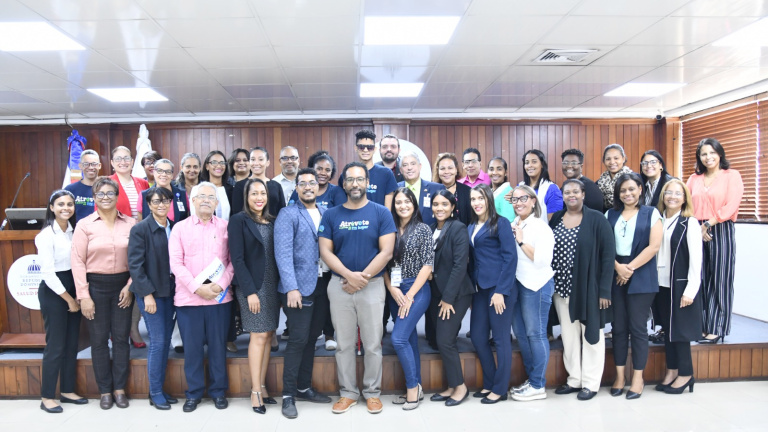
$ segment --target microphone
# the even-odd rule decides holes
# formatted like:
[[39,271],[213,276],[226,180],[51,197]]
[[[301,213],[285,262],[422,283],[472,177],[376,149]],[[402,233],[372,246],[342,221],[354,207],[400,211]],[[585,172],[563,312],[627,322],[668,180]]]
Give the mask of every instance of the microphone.
[[[30,177],[31,173],[32,172],[27,172],[26,174],[20,182],[13,200],[9,208],[14,208],[17,199],[21,188],[25,180]],[[9,222],[7,218],[8,217],[6,217],[2,224],[1,226],[0,224],[0,231],[3,231]]]

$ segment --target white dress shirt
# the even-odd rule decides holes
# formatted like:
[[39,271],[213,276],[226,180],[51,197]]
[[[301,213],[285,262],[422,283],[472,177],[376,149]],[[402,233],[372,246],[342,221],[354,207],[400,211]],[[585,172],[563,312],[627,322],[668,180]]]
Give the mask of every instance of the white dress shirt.
[[[689,256],[688,280],[683,295],[692,299],[696,296],[701,284],[701,271],[703,255],[703,246],[701,238],[701,230],[698,222],[695,218],[691,217],[687,220],[688,226],[686,233],[686,241],[688,246]],[[657,264],[659,285],[667,288],[671,288],[671,256],[673,245],[671,245],[671,238],[676,224],[680,215],[680,211],[668,218],[662,216],[663,226],[664,231],[662,244],[657,255]]]
[[58,295],[64,294],[66,289],[55,272],[71,270],[71,259],[70,261],[72,239],[74,230],[68,222],[66,233],[62,231],[58,223],[54,221],[52,225],[43,229],[35,238],[35,243],[38,253],[39,263],[42,275],[42,279],[49,288]]
[[554,235],[547,223],[532,214],[522,221],[520,217],[516,217],[514,223],[522,227],[523,235],[523,243],[532,246],[534,250],[534,260],[530,259],[521,248],[518,241],[516,241],[517,259],[516,279],[526,288],[533,291],[538,291],[555,275],[551,265],[555,242]]

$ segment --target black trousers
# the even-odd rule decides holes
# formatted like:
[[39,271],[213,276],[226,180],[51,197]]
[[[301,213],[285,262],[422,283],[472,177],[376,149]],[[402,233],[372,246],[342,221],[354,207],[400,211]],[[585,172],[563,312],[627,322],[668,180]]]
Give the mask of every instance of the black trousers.
[[435,323],[435,328],[436,342],[442,359],[445,376],[449,387],[454,388],[464,383],[461,363],[457,346],[457,339],[462,323],[464,317],[472,302],[472,295],[465,295],[457,299],[453,305],[455,313],[451,315],[449,319],[445,320],[438,317],[439,308],[435,311],[435,315],[431,316]]
[[657,293],[633,294],[627,294],[627,286],[617,286],[614,280],[612,291],[612,306],[614,310],[614,319],[612,323],[612,337],[614,361],[616,366],[626,366],[630,338],[631,334],[632,361],[634,370],[644,370],[647,362],[648,352],[648,338],[647,327],[648,311]]
[[237,329],[236,322],[240,317],[240,308],[234,291],[238,288],[234,285],[230,285],[231,292],[232,296],[232,302],[231,311],[226,342],[234,342],[237,337]]
[[[95,315],[93,320],[87,320],[87,327],[90,335],[91,343],[92,360],[95,378],[99,392],[103,394],[125,389],[129,370],[129,359],[130,353],[129,336],[131,324],[133,301],[126,309],[118,306],[120,291],[126,284],[130,276],[128,272],[116,274],[100,274],[88,273],[89,293],[95,305]],[[109,340],[111,336],[112,342],[112,359],[110,360]]]
[[[46,344],[43,355],[41,381],[41,394],[43,398],[54,399],[56,395],[56,385],[60,378],[60,393],[73,393],[75,389],[76,375],[76,360],[78,349],[79,332],[81,316],[79,312],[73,313],[69,312],[67,303],[42,281],[38,290],[38,296],[46,334]],[[71,271],[56,272],[57,276],[72,297],[76,298],[75,286]]]
[[667,369],[678,370],[679,375],[684,376],[689,376],[693,375],[693,367],[690,343],[689,341],[671,342],[669,326],[671,313],[669,300],[671,297],[670,288],[665,287],[661,287],[654,303],[661,319],[658,322],[662,327],[665,332],[665,349]]
[[284,355],[283,384],[283,396],[296,396],[298,391],[310,388],[313,370],[315,343],[321,332],[327,317],[325,309],[319,306],[317,301],[319,292],[326,292],[330,277],[317,278],[315,290],[312,295],[302,297],[302,309],[287,307],[287,294],[280,294],[283,310],[291,324],[289,336]]
[[[436,328],[436,323],[438,319],[438,315],[439,309],[438,305],[441,300],[441,295],[433,280],[429,282],[431,293],[430,303],[426,314],[425,315],[425,337],[428,343],[431,347],[437,345]],[[454,310],[458,311],[454,305]],[[471,299],[469,303],[471,305]]]
[[330,303],[327,292],[327,287],[331,277],[332,273],[329,271],[324,273],[322,279],[326,282],[322,283],[318,282],[314,291],[315,301],[315,307],[319,309],[323,309],[323,313],[326,318],[324,323],[322,325],[322,333],[326,339],[334,339],[334,332],[335,332],[330,314]]

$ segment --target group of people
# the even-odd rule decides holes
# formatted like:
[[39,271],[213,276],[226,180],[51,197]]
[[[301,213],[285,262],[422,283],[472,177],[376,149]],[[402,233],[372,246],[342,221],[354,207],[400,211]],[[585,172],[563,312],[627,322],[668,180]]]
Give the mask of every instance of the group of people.
[[[415,410],[424,399],[416,324],[424,317],[427,342],[440,352],[447,388],[429,398],[450,407],[461,404],[471,395],[464,381],[456,338],[470,308],[470,336],[482,368],[482,389],[471,394],[484,404],[544,399],[550,347],[547,334],[552,306],[560,322],[567,382],[554,391],[558,394],[578,393],[579,401],[594,398],[600,386],[605,360],[605,323],[611,323],[616,377],[609,394],[623,395],[630,344],[633,370],[626,399],[640,398],[648,349],[647,323],[650,310],[663,330],[668,372],[656,390],[678,394],[695,385],[689,342],[716,343],[729,333],[733,297],[734,227],[743,188],[739,173],[729,168],[722,145],[712,137],[701,141],[696,150],[696,172],[685,183],[668,175],[662,156],[652,149],[642,156],[639,175],[630,170],[622,146],[612,143],[602,152],[606,170],[595,183],[583,175],[584,154],[576,148],[562,152],[563,188],[551,182],[545,154],[533,149],[523,155],[523,182],[511,184],[505,159],[492,157],[485,172],[479,150],[464,149],[461,162],[452,152],[437,155],[432,180],[422,179],[418,154],[401,154],[398,137],[386,134],[379,142],[382,162],[373,163],[377,135],[364,129],[354,136],[358,161],[345,165],[335,186],[336,162],[326,150],[313,154],[302,169],[297,148],[285,146],[280,153],[281,174],[272,180],[265,176],[271,158],[266,148],[236,149],[228,159],[219,151],[211,151],[204,160],[192,153],[183,155],[176,178],[173,162],[156,154],[146,155],[147,180],[131,176],[131,150],[117,146],[110,156],[115,175],[99,178],[100,158],[94,150],[86,150],[81,157],[82,180],[50,195],[45,227],[35,239],[44,276],[39,293],[46,331],[41,410],[62,412],[54,397],[59,378],[62,403],[88,403],[74,392],[79,316],[86,318],[101,409],[127,408],[126,386],[134,305],[145,321],[149,336],[148,361],[149,403],[164,411],[179,401],[163,391],[169,350],[176,325],[183,345],[186,389],[185,413],[195,410],[206,390],[217,409],[227,408],[226,345],[234,340],[236,321],[251,335],[248,350],[253,412],[262,414],[276,401],[266,390],[266,372],[282,306],[289,330],[283,370],[282,415],[297,418],[296,401],[331,403],[331,398],[316,391],[311,383],[315,342],[322,333],[334,344],[340,394],[331,411],[342,414],[358,403],[361,391],[357,381],[356,354],[364,350],[363,396],[369,413],[381,413],[382,341],[389,318],[395,323],[390,337],[404,374],[406,389],[393,400],[405,410]],[[510,390],[513,331],[519,345],[528,380]],[[207,345],[208,383],[204,378]]]

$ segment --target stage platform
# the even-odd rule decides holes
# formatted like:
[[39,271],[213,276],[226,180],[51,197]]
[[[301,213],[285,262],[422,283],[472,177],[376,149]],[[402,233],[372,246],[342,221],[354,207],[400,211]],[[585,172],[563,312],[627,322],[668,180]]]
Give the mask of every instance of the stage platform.
[[[732,332],[725,342],[715,345],[692,344],[693,359],[697,381],[731,381],[768,379],[768,323],[734,315]],[[39,398],[42,349],[13,349],[0,352],[0,398]],[[248,396],[251,386],[247,360],[248,334],[240,336],[236,342],[240,351],[228,354],[229,396],[238,397]],[[322,337],[317,343],[313,381],[313,386],[323,393],[333,394],[338,391],[334,351],[325,351]],[[422,377],[425,392],[439,391],[445,387],[441,360],[438,352],[431,349],[423,338],[423,319],[419,327]],[[481,368],[469,339],[464,336],[470,326],[467,317],[458,340],[466,383],[472,390],[482,387]],[[384,355],[382,389],[385,393],[400,392],[404,387],[404,378],[388,334],[383,339]],[[127,387],[128,395],[133,398],[146,398],[148,394],[146,371],[146,349],[131,349],[131,373]],[[77,393],[93,398],[98,397],[98,391],[94,380],[89,348],[78,354]],[[184,356],[171,350],[165,389],[174,396],[183,397],[186,386],[183,370]],[[559,339],[551,343],[550,361],[547,370],[547,387],[555,387],[564,383],[567,376],[562,362],[562,343]],[[280,341],[280,350],[273,354],[267,374],[267,385],[271,395],[280,395],[282,388],[283,353],[286,341]],[[654,383],[663,378],[665,370],[664,346],[651,344],[645,375],[646,383]],[[517,344],[513,342],[512,385],[518,385],[526,378]],[[615,373],[610,340],[606,343],[606,359],[602,385],[608,385],[614,381]],[[362,381],[362,357],[358,357],[358,378]]]

